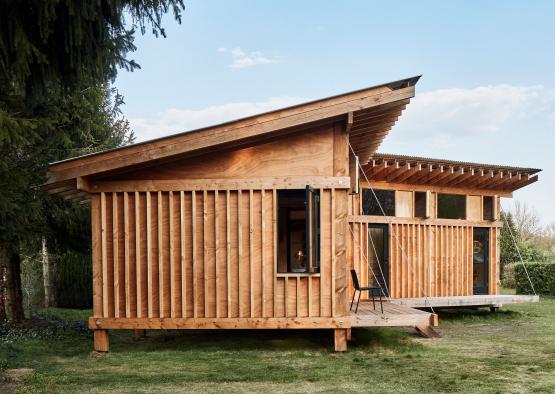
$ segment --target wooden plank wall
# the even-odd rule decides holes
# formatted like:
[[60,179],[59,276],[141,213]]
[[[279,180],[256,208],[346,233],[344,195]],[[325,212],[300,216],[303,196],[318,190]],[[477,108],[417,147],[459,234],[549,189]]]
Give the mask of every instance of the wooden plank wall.
[[[389,229],[389,263],[390,293],[392,297],[420,297],[472,295],[472,245],[474,224],[461,220],[459,224],[421,224],[418,219],[412,220],[405,218],[397,220],[392,217]],[[368,223],[353,221],[349,224],[348,245],[348,268],[356,270],[362,286],[375,284],[374,275],[381,276],[378,267],[367,268],[367,255],[373,252],[367,238]],[[499,234],[500,228],[491,225],[489,243],[489,294],[497,294],[499,285]],[[361,215],[359,195],[352,195],[349,199],[349,212],[353,215]],[[352,295],[352,282],[349,278],[349,289],[348,296]],[[363,293],[363,299],[368,295]]]
[[[472,235],[473,227],[466,225],[430,225],[399,223],[392,222],[389,226],[389,294],[394,298],[409,297],[458,296],[472,295]],[[349,223],[354,234],[352,246],[354,252],[349,265],[354,267],[363,285],[374,284],[375,280],[373,275],[380,276],[379,268],[374,266],[370,270],[367,266],[367,256],[373,252],[372,245],[367,242],[368,223],[354,222]]]
[[321,189],[321,273],[313,275],[276,274],[277,260],[277,190],[252,190],[224,190],[137,192],[103,192],[92,195],[94,317],[124,318],[206,318],[324,317],[343,316],[346,312],[344,299],[346,291],[346,266],[347,189]]

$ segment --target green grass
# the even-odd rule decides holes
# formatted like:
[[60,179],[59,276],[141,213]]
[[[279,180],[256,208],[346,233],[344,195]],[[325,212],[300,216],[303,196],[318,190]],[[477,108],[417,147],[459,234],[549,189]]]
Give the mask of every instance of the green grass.
[[331,352],[331,332],[319,331],[150,331],[146,339],[135,340],[129,331],[111,331],[110,353],[101,355],[91,352],[92,336],[83,323],[68,321],[72,319],[84,319],[90,312],[55,310],[40,313],[49,323],[38,321],[19,331],[5,327],[0,333],[0,368],[33,368],[35,372],[27,377],[20,392],[220,392],[342,392],[363,391],[386,392],[476,392],[495,393],[518,392],[555,392],[555,299],[544,298],[541,303],[505,306],[499,313],[491,313],[487,310],[446,312],[440,314],[441,340],[420,339],[412,330],[384,329],[361,329],[353,331],[353,340],[347,353]]

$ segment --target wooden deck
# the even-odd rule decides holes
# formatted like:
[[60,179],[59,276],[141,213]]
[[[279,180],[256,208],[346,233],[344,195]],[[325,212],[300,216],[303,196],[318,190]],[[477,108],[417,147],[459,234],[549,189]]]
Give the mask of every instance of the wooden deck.
[[475,295],[471,296],[460,296],[438,297],[416,298],[399,298],[391,299],[390,302],[395,305],[415,308],[438,307],[458,307],[481,306],[485,306],[500,307],[505,304],[539,302],[539,296],[531,295]]
[[384,302],[383,305],[384,312],[382,313],[378,302],[374,311],[371,301],[361,301],[357,313],[355,313],[355,305],[350,313],[351,321],[351,327],[375,327],[410,326],[414,327],[421,326],[437,326],[437,315],[402,305],[398,305],[390,302]]

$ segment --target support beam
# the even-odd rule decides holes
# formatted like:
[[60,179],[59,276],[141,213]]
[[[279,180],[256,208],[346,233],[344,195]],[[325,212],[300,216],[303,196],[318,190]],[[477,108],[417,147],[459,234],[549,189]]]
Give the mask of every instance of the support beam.
[[441,336],[438,332],[434,330],[431,326],[427,325],[418,325],[420,326],[415,326],[415,328],[423,337],[428,338],[440,338]]
[[108,331],[104,329],[95,329],[94,332],[94,350],[98,352],[108,352],[109,350],[109,340]]
[[347,329],[335,329],[334,332],[334,350],[337,352],[345,352],[347,349]]

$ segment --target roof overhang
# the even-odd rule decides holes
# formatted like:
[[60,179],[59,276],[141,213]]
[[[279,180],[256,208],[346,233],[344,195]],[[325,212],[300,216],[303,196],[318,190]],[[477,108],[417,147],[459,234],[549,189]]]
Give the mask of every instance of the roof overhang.
[[370,181],[397,184],[425,185],[436,187],[474,189],[479,190],[498,191],[502,194],[510,193],[518,189],[537,181],[540,169],[505,166],[446,160],[410,156],[375,153],[373,157],[363,168]]
[[60,161],[50,165],[47,182],[42,186],[52,193],[62,194],[65,198],[84,199],[78,184],[86,177],[99,175],[130,168],[153,165],[165,161],[191,157],[218,150],[252,145],[273,138],[308,129],[316,125],[340,120],[346,122],[351,131],[351,145],[363,163],[367,163],[415,93],[415,85],[420,77],[418,76],[355,91],[217,125],[128,146]]

